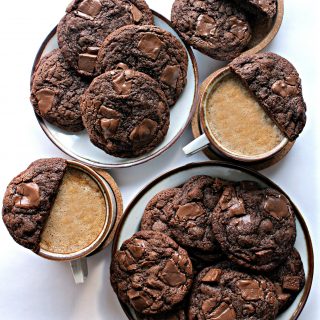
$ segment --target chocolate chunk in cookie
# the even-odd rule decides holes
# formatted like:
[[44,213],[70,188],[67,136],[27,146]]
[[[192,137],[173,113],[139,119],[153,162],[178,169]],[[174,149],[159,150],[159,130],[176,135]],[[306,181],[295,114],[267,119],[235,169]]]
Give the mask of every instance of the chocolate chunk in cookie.
[[298,73],[292,64],[285,59],[273,53],[260,53],[254,55],[239,57],[230,63],[231,69],[238,75],[253,94],[270,117],[277,125],[282,132],[291,140],[295,140],[303,130],[306,122],[306,105],[303,98],[302,93],[301,81]]
[[213,58],[220,60],[230,60],[240,55],[242,51],[246,48],[251,38],[251,29],[248,21],[246,17],[241,11],[237,9],[236,5],[230,2],[222,0],[175,0],[172,8],[171,19],[173,24],[186,42],[205,54]]
[[24,171],[12,180],[8,186],[3,201],[3,220],[10,234],[17,243],[35,252],[39,252],[40,236],[48,217],[59,187],[64,175],[68,163],[64,159],[56,158],[50,159],[41,159],[34,162]]
[[110,277],[112,286],[121,301],[130,305],[136,311],[145,315],[152,315],[172,310],[176,305],[182,301],[190,289],[192,282],[192,264],[186,251],[180,247],[169,237],[162,233],[150,231],[142,231],[137,233],[128,240],[123,243],[119,251],[117,251],[112,260]]
[[212,215],[212,230],[222,249],[227,255],[229,259],[238,265],[258,271],[271,271],[281,264],[287,257],[287,253],[292,250],[296,236],[296,230],[294,210],[288,199],[282,194],[275,190],[270,188],[264,189],[252,189],[252,185],[240,183],[233,186],[227,186],[224,190],[222,195]]
[[219,179],[215,179],[208,176],[195,176],[186,182],[181,189],[171,189],[170,192],[166,191],[157,195],[151,200],[146,209],[143,216],[141,226],[145,230],[153,230],[163,232],[169,235],[180,245],[188,249],[192,256],[193,250],[197,257],[204,257],[204,260],[208,260],[213,261],[220,258],[222,254],[220,247],[213,235],[210,224],[211,214],[217,203],[222,192],[224,182]]
[[266,274],[269,278],[274,284],[276,288],[277,296],[279,303],[281,312],[288,308],[305,285],[305,276],[303,264],[299,252],[295,249],[293,249],[284,262],[275,270],[267,274]]
[[80,131],[84,129],[81,116],[80,107],[80,97],[89,85],[88,82],[80,78],[76,72],[66,63],[59,49],[56,49],[41,59],[37,66],[32,78],[31,99],[35,112],[49,122],[65,130],[73,132]]
[[107,72],[94,79],[82,98],[81,105],[81,109],[83,117],[83,121],[92,142],[94,144],[109,154],[118,157],[136,157],[144,154],[150,151],[160,144],[167,133],[169,125],[169,110],[165,96],[157,82],[145,74],[131,70],[120,70]]
[[260,320],[266,320],[275,319],[278,309],[278,303],[274,285],[265,277],[251,275],[228,268],[221,268],[218,266],[213,266],[205,269],[201,271],[194,282],[190,300],[189,315],[189,320],[208,319],[231,320],[241,320],[245,319]]
[[100,73],[119,68],[127,68],[143,72],[147,74],[160,83],[162,89],[166,96],[169,106],[171,106],[175,103],[185,87],[187,79],[188,58],[187,53],[183,45],[170,33],[160,28],[152,26],[126,26],[117,30],[108,36],[104,42],[98,54],[97,67],[97,72]]
[[119,28],[126,25],[139,24],[139,25],[148,24],[153,24],[153,14],[144,0],[75,0],[67,7],[67,12],[60,22],[57,29],[59,46],[65,58],[70,65],[82,75],[91,76],[94,74],[98,51],[104,40],[110,33]]

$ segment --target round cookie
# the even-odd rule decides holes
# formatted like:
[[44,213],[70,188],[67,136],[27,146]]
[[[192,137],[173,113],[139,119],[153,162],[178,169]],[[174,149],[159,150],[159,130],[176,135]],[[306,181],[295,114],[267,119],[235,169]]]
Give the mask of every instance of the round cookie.
[[131,70],[112,71],[105,73],[94,79],[82,98],[81,103],[81,108],[84,125],[87,129],[91,142],[109,154],[118,157],[136,157],[144,154],[150,151],[160,144],[167,133],[169,125],[170,119],[169,109],[166,102],[166,99],[158,83],[145,74]]
[[292,141],[296,139],[302,131],[306,123],[306,105],[304,101],[302,93],[301,80],[297,71],[293,65],[283,57],[273,53],[260,53],[255,55],[243,56],[236,59],[229,64],[233,72],[237,74],[252,93],[263,108],[270,117],[284,134]]
[[221,268],[218,266],[213,266],[205,269],[201,271],[194,282],[193,288],[191,293],[188,320],[194,320],[217,319],[240,320],[246,319],[255,320],[268,320],[275,319],[278,309],[278,303],[276,298],[275,287],[270,281],[261,276],[250,275],[227,268]]
[[4,196],[2,214],[3,220],[10,234],[17,243],[35,252],[39,252],[40,236],[48,217],[59,187],[64,175],[67,165],[66,160],[58,158],[53,158],[49,159],[41,159],[33,162],[28,168],[13,179],[8,186]]
[[147,74],[160,83],[162,89],[166,96],[169,106],[174,105],[185,87],[187,79],[188,59],[187,53],[183,45],[170,33],[158,27],[152,26],[125,26],[115,31],[106,38],[99,52],[97,62],[97,73],[101,74],[106,71],[121,68],[127,68],[139,71]]
[[[180,245],[188,250],[192,256],[194,254],[198,257],[202,257],[202,260],[208,260],[213,261],[219,259],[222,254],[220,247],[213,235],[210,223],[210,215],[218,201],[223,189],[223,181],[219,179],[215,179],[208,176],[195,176],[188,180],[177,193],[174,197],[171,197],[166,200],[162,199],[163,193],[160,198],[151,200],[146,209],[142,218],[142,229],[147,229],[162,232],[169,235]],[[157,199],[167,204],[162,207],[158,205]]]
[[98,51],[106,36],[115,30],[125,25],[140,24],[153,24],[153,14],[144,0],[73,0],[66,10],[66,14],[59,23],[57,31],[59,45],[65,58],[70,65],[81,74],[87,76],[92,76],[94,73]]
[[215,59],[227,61],[239,56],[248,44],[251,38],[251,29],[248,21],[246,17],[242,12],[238,10],[234,4],[223,0],[175,0],[172,8],[171,17],[172,23],[186,42],[203,53]]
[[172,310],[175,306],[183,300],[191,287],[193,274],[192,265],[187,252],[176,244],[171,238],[164,234],[158,232],[148,231],[140,231],[123,243],[119,251],[117,251],[112,260],[111,267],[111,283],[114,290],[122,302],[130,305],[136,311],[144,315],[153,315]]
[[284,263],[274,271],[267,275],[274,284],[276,288],[277,296],[278,302],[279,300],[280,312],[281,312],[288,308],[305,285],[305,276],[303,264],[299,252],[294,248]]
[[287,198],[274,189],[268,188],[259,190],[258,186],[254,187],[255,183],[239,183],[226,187],[212,215],[212,230],[222,249],[226,254],[230,260],[239,265],[253,270],[267,272],[273,270],[285,260],[288,252],[292,251],[296,236],[296,230],[294,210]]
[[59,49],[55,49],[40,60],[34,73],[32,78],[31,95],[30,99],[36,113],[52,124],[57,126],[62,129],[73,132],[80,131],[84,129],[81,116],[80,107],[80,97],[89,85],[88,82],[80,78],[76,72],[66,63]]

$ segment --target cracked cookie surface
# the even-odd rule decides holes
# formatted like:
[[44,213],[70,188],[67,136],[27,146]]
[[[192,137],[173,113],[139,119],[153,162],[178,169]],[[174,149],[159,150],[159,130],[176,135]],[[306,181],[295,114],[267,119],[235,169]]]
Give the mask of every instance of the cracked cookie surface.
[[144,0],[74,0],[67,8],[67,12],[60,22],[57,30],[59,47],[60,47],[65,58],[70,65],[81,74],[87,76],[93,76],[95,68],[98,51],[104,40],[110,33],[119,28],[126,25],[139,24],[153,24],[153,14]]
[[152,150],[162,142],[167,133],[170,120],[170,115],[165,96],[157,82],[145,74],[131,70],[122,70],[118,71],[109,71],[94,79],[90,86],[82,97],[81,104],[81,110],[84,124],[87,130],[92,143],[109,154],[117,157],[128,158],[136,157],[144,154]]
[[40,236],[49,215],[60,184],[63,178],[67,165],[66,160],[58,158],[41,159],[34,162],[24,171],[14,178],[7,187],[3,201],[2,218],[10,234],[17,243],[35,252],[39,252]]
[[151,315],[172,310],[175,306],[183,300],[191,287],[193,274],[192,265],[187,252],[168,236],[159,232],[149,231],[140,231],[122,244],[121,248],[117,251],[112,260],[110,277],[113,288],[121,301],[130,305],[136,311],[145,315]]
[[245,15],[237,8],[235,4],[222,0],[175,0],[172,8],[171,17],[171,21],[182,37],[186,42],[203,53],[215,59],[222,60],[231,60],[241,54],[248,44],[251,38],[251,29],[248,21]]
[[158,27],[152,26],[126,26],[117,30],[108,36],[105,40],[99,51],[97,62],[97,73],[100,74],[107,71],[119,68],[126,68],[136,70],[147,74],[160,83],[162,89],[166,96],[170,107],[175,103],[185,87],[187,78],[188,59],[186,51],[183,45],[170,33]]
[[270,117],[277,125],[282,132],[287,136],[289,140],[295,140],[302,131],[306,123],[306,105],[303,98],[302,91],[301,80],[297,71],[291,63],[284,58],[274,53],[260,53],[253,55],[245,56],[237,58],[229,64],[233,72],[237,74],[252,93]]
[[272,283],[264,277],[260,276],[251,275],[228,268],[222,268],[219,265],[207,268],[200,272],[196,279],[195,279],[190,299],[189,316],[188,320],[203,320],[207,319],[228,320],[241,320],[245,319],[256,320],[270,320],[275,319],[278,309],[278,303],[276,297],[275,289]]
[[212,230],[222,249],[231,261],[241,266],[257,271],[270,271],[274,269],[278,266],[286,259],[288,251],[292,250],[296,237],[296,230],[294,209],[288,199],[282,194],[272,188],[260,189],[254,182],[243,182],[233,185],[227,186],[224,190],[218,204],[214,210],[212,216]]
[[55,49],[50,53],[43,57],[38,64],[32,78],[31,99],[35,112],[46,120],[62,129],[73,132],[80,131],[84,129],[81,116],[80,107],[80,98],[90,83],[80,77],[65,61],[59,49]]

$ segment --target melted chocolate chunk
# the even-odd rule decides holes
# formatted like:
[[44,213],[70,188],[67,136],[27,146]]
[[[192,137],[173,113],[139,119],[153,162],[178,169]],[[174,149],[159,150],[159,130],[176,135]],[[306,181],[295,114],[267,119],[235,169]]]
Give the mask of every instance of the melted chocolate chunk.
[[[169,237],[161,233],[152,231],[140,231],[122,244],[121,249],[117,252],[113,258],[111,266],[111,283],[120,300],[131,305],[135,310],[144,315],[154,315],[172,310],[176,305],[182,301],[188,292],[191,286],[193,273],[191,262],[186,251],[180,247]],[[128,256],[131,257],[134,263],[128,263]],[[130,267],[134,264],[135,268]]]
[[13,179],[8,186],[3,201],[3,220],[10,234],[17,243],[35,252],[39,252],[40,237],[55,199],[60,184],[63,178],[67,165],[65,159],[54,158],[50,159],[43,159],[33,162],[28,168]]

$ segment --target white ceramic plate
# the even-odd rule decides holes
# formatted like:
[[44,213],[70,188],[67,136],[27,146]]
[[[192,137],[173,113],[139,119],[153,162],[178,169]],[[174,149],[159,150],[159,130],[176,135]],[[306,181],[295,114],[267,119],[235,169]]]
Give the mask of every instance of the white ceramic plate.
[[[193,163],[173,170],[159,177],[143,189],[130,204],[124,213],[123,217],[118,227],[113,246],[113,253],[120,248],[121,244],[139,230],[139,226],[144,209],[151,198],[159,192],[165,189],[175,187],[180,185],[193,176],[198,175],[207,175],[233,181],[248,180],[255,181],[263,187],[271,187],[278,190],[283,193],[290,199],[277,185],[267,178],[255,171],[231,164],[215,161],[208,161],[210,162]],[[277,320],[296,320],[301,312],[305,304],[309,294],[312,282],[314,263],[313,252],[311,239],[306,225],[301,214],[296,206],[294,206],[296,210],[297,237],[295,245],[301,256],[303,262],[306,275],[306,283],[305,287],[295,300],[293,304],[283,313],[277,317]],[[130,319],[134,318],[134,312],[124,305],[121,305]]]
[[[188,62],[187,84],[182,94],[176,104],[171,108],[170,117],[170,126],[167,135],[162,143],[149,153],[137,158],[127,159],[117,158],[109,155],[100,149],[96,147],[90,142],[88,134],[84,131],[77,133],[69,133],[54,126],[37,116],[39,122],[43,130],[47,135],[51,141],[65,153],[74,158],[88,165],[103,168],[112,168],[127,167],[139,164],[145,162],[158,156],[172,146],[183,133],[191,119],[196,107],[195,100],[197,95],[198,85],[198,70],[195,58],[192,51],[179,37],[172,27],[170,21],[159,14],[153,11],[154,15],[154,24],[168,31],[178,38],[185,47],[188,53]],[[54,49],[58,48],[56,31],[56,27],[48,36],[41,47],[35,61],[35,66],[40,58]]]

